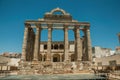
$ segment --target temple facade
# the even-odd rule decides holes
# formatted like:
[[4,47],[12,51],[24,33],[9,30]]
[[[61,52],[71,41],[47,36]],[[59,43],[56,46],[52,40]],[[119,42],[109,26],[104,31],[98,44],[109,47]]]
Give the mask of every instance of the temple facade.
[[[58,69],[65,73],[68,72],[70,72],[72,70],[76,70],[76,71],[80,69],[83,70],[84,68],[87,69],[90,67],[90,63],[92,62],[92,52],[90,34],[90,23],[88,22],[78,22],[77,20],[73,20],[71,15],[62,9],[58,8],[55,8],[49,12],[45,13],[44,18],[36,20],[29,20],[25,21],[24,39],[23,40],[22,55],[20,64],[20,68],[21,72],[27,70],[33,72],[37,69],[37,73],[41,73],[47,71],[46,73],[53,73]],[[52,41],[52,31],[54,30],[63,30],[64,34],[59,36],[64,36],[64,41]],[[47,29],[48,31],[48,41],[41,41],[41,32],[43,29]],[[68,30],[73,30],[75,39],[74,41],[69,41],[68,36]],[[80,34],[81,30],[84,34],[84,36],[81,36]],[[84,66],[89,65],[86,67]],[[59,70],[58,73],[60,73]],[[82,65],[82,69],[81,67]],[[57,14],[58,13],[60,14]]]

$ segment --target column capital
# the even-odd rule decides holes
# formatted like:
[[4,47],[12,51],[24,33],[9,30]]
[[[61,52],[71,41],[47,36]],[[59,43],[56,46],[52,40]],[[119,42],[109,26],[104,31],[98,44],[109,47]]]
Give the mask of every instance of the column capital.
[[82,30],[85,34],[87,31],[90,31],[90,28],[86,28]]
[[80,24],[75,24],[75,26],[80,26]]
[[90,26],[85,26],[85,29],[90,29]]
[[63,31],[64,29],[64,31],[69,29],[68,26],[69,25],[64,25]]
[[42,29],[39,27],[35,27],[37,28],[35,29],[40,31]]
[[48,30],[52,30],[52,27],[53,25],[54,24],[50,23],[46,25],[48,25]]
[[79,29],[80,25],[76,24],[75,27],[75,29]]
[[31,30],[29,31],[34,32],[32,28],[29,29]]
[[32,24],[24,23],[25,27],[29,28],[31,25]]
[[52,27],[54,25],[51,23],[47,23],[48,28],[49,27]]
[[63,26],[70,26],[68,25],[70,24],[67,23],[63,24]]
[[88,31],[90,31],[90,29],[85,30]]
[[66,31],[64,30],[68,30],[68,27],[65,27],[63,30]]
[[40,28],[39,29],[41,28],[41,24],[35,24],[36,28]]

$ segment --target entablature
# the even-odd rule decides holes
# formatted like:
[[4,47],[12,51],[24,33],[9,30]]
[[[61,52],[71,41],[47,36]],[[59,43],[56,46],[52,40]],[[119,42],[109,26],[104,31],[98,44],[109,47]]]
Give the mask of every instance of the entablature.
[[32,20],[29,20],[25,21],[25,24],[30,24],[32,28],[36,28],[36,25],[43,29],[48,29],[48,24],[52,24],[52,28],[55,29],[62,29],[66,27],[63,25],[69,25],[67,26],[68,28],[69,29],[73,29],[77,26],[79,26],[79,29],[89,28],[90,27],[90,23],[88,22],[71,22],[57,21],[51,21],[53,20],[49,21],[38,21]]

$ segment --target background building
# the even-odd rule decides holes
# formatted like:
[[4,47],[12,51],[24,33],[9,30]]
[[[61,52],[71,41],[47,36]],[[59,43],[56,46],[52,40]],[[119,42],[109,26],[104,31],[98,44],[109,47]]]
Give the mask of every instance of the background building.
[[8,57],[0,56],[0,72],[6,71],[17,70],[18,68],[18,63],[20,60],[20,58],[12,58]]
[[0,55],[6,57],[11,58],[21,58],[21,53],[9,52],[5,52]]
[[94,62],[95,60],[95,64],[94,64],[96,69],[99,70],[110,70],[108,71],[113,70],[120,70],[120,54],[114,54],[116,55],[107,56],[99,58],[95,58]]
[[108,48],[104,48],[97,46],[96,46],[92,48],[93,56],[98,58],[102,57],[109,56],[113,54],[114,54],[114,50],[113,52],[112,49]]

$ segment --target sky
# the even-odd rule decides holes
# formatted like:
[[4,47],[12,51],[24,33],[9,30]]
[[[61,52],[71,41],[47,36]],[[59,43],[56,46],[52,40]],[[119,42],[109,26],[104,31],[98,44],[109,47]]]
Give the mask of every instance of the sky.
[[[120,0],[0,0],[0,53],[7,52],[17,52],[21,53],[22,51],[22,47],[24,31],[24,24],[25,20],[38,20],[38,18],[43,18],[44,14],[44,13],[49,12],[53,9],[58,7],[64,10],[72,15],[73,19],[77,20],[80,22],[90,22],[91,27],[90,25],[91,38],[92,46],[98,46],[106,48],[110,48],[113,50],[117,47],[115,46],[119,46],[117,34],[118,33],[120,32]],[[54,30],[52,34],[52,40],[56,41],[61,40],[63,40],[64,34],[63,36],[63,31],[55,30]],[[41,36],[41,40],[44,41],[44,40],[47,41],[47,30],[43,30]],[[69,40],[74,40],[73,32],[71,31],[69,31]]]

